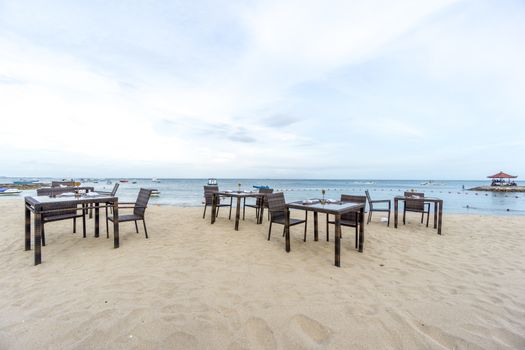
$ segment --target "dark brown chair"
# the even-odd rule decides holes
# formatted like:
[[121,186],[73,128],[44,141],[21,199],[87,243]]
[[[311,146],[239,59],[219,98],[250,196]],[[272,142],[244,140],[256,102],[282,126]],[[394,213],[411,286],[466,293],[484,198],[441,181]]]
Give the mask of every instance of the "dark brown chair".
[[[136,202],[127,203],[123,202],[118,204],[118,209],[133,209],[133,214],[121,215],[119,214],[118,220],[120,225],[121,222],[125,222],[134,221],[135,223],[136,232],[138,235],[139,231],[137,221],[143,221],[143,224],[145,233],[145,237],[148,238],[148,235],[145,220],[145,211],[151,195],[152,189],[147,189],[141,188],[138,195]],[[114,218],[110,216],[105,219],[113,222]],[[108,225],[108,222],[105,223]]]
[[[208,185],[204,186],[204,193],[205,205],[203,215],[203,219],[205,218],[206,210],[207,206],[212,206],[213,202],[213,193],[217,192],[219,191],[219,187],[215,185]],[[233,198],[234,197],[230,197],[230,203],[228,204],[221,204],[220,201],[220,196],[218,199],[216,212],[215,215],[218,216],[219,211],[220,207],[228,207],[230,208],[229,213],[229,219],[231,219],[232,204]]]
[[[427,219],[426,224],[427,228],[429,224],[430,203],[426,203],[421,200],[410,200],[408,199],[404,201],[403,220],[403,224],[407,223],[406,222],[406,212],[416,212],[422,214],[421,219],[421,223],[423,223],[424,215],[427,214]],[[414,192],[404,192],[404,197],[415,197],[424,198],[424,193]]]
[[[255,204],[246,204],[246,198],[244,198],[243,205],[243,221],[245,217],[245,211],[246,207],[248,207],[255,208],[256,212],[256,217],[258,221],[260,219],[259,218],[261,210],[260,210],[263,206],[267,209],[267,201],[266,196],[262,197],[258,197]],[[259,193],[265,194],[269,194],[273,193],[273,189],[267,188],[259,188]]]
[[[358,248],[358,239],[359,213],[357,210],[356,212],[352,212],[341,215],[341,218],[340,222],[341,226],[354,227],[355,229],[355,247]],[[359,196],[341,194],[341,202],[348,202],[361,203],[366,205],[366,196]],[[329,241],[329,224],[334,224],[335,226],[335,221],[329,221],[329,215],[327,214],[326,222],[327,241]]]
[[307,223],[308,213],[309,212],[305,211],[305,220],[299,219],[290,218],[290,211],[286,208],[286,204],[284,194],[285,193],[280,192],[268,194],[266,197],[268,201],[268,209],[270,213],[270,222],[268,234],[268,240],[270,240],[271,235],[272,223],[280,224],[284,226],[283,231],[283,236],[286,228],[286,221],[285,219],[287,214],[289,221],[289,226],[292,226],[304,223],[305,224],[304,233],[304,241],[306,241]]
[[[388,220],[387,225],[388,227],[390,222],[391,208],[391,201],[389,200],[372,200],[371,198],[368,190],[365,191],[365,192],[369,205],[369,213],[367,223],[368,224],[370,223],[372,216],[372,212],[388,212]],[[374,204],[380,204],[383,203],[387,203],[387,208],[380,208],[374,207]]]
[[[85,210],[78,210],[76,205],[72,205],[67,203],[51,203],[46,205],[46,211],[51,211],[51,212],[42,214],[41,222],[42,224],[42,230],[41,234],[42,244],[44,246],[46,245],[45,240],[45,232],[44,228],[46,223],[65,220],[73,220],[73,233],[76,233],[76,218],[82,218],[83,227],[83,237],[86,238],[86,229]],[[45,188],[46,189],[37,189],[37,195],[40,196],[49,195],[49,189]]]

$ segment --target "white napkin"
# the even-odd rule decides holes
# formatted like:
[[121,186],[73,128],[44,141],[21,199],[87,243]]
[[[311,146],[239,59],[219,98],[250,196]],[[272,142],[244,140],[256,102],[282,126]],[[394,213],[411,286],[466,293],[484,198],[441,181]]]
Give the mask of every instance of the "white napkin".
[[319,203],[319,200],[314,199],[312,200],[304,200],[303,199],[302,204],[314,204]]
[[233,191],[231,190],[224,190],[225,193],[230,193]]
[[86,196],[91,197],[95,197],[100,195],[96,192],[88,192],[87,194],[86,192]]
[[62,196],[67,197],[71,196],[75,196],[75,193],[71,192],[66,192],[59,195]]
[[332,199],[327,199],[326,202],[329,203],[337,203],[340,201]]

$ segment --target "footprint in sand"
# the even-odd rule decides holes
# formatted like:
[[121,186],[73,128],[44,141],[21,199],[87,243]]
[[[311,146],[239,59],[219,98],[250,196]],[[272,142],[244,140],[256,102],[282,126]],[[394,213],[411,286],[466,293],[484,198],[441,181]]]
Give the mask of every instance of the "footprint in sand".
[[199,348],[199,344],[197,338],[190,334],[183,332],[178,331],[174,333],[169,336],[163,341],[162,348],[173,349],[195,349]]
[[306,316],[301,314],[293,316],[290,323],[290,327],[292,331],[296,336],[296,341],[301,340],[300,342],[306,345],[312,345],[317,346],[326,344],[330,341],[331,337],[331,330],[323,325],[317,321]]
[[267,322],[260,318],[250,318],[247,322],[247,335],[250,342],[250,349],[274,349],[277,347],[275,338],[273,332],[267,323]]

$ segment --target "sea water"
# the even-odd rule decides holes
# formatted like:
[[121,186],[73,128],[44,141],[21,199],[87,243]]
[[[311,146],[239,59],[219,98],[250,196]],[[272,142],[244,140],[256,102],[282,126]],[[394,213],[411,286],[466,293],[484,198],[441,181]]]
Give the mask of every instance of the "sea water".
[[[240,184],[242,190],[252,190],[254,185],[267,185],[275,190],[284,192],[287,201],[299,200],[322,197],[322,190],[326,190],[325,199],[338,199],[341,194],[364,195],[365,190],[369,190],[372,199],[391,199],[395,196],[402,195],[404,191],[411,191],[424,192],[425,196],[442,198],[444,202],[444,212],[449,213],[466,213],[488,215],[525,215],[525,193],[503,193],[476,191],[471,191],[467,189],[488,184],[487,181],[465,180],[436,180],[432,181],[418,180],[338,180],[270,179],[217,179],[220,190],[237,190]],[[121,201],[134,201],[140,188],[151,188],[160,191],[160,197],[152,197],[150,204],[156,204],[186,206],[202,206],[203,198],[203,185],[207,184],[208,179],[159,179],[160,182],[154,182],[150,179],[130,179],[125,183],[121,183],[117,195]],[[82,186],[92,186],[99,190],[110,191],[114,185],[120,179],[101,179],[96,182],[92,181],[83,181]],[[18,178],[0,178],[0,183],[8,183],[18,180]],[[36,191],[23,191],[22,196],[31,196],[36,195]],[[51,182],[51,178],[40,178],[40,182]],[[14,197],[2,197],[5,199]]]

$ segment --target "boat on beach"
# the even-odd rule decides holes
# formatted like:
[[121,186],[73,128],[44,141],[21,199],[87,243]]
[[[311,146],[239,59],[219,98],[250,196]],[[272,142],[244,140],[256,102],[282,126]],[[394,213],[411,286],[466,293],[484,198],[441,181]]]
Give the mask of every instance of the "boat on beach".
[[23,191],[17,190],[19,189],[4,188],[0,188],[0,196],[14,196],[19,194]]

